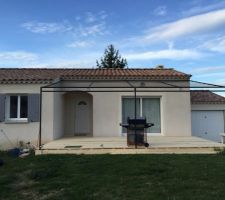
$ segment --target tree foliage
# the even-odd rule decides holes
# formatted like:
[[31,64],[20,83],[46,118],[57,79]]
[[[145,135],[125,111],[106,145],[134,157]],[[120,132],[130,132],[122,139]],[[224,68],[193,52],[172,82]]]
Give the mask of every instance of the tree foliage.
[[127,63],[126,59],[122,58],[120,54],[119,55],[119,50],[116,50],[112,44],[105,49],[104,56],[100,59],[100,63],[99,61],[96,61],[98,69],[99,68],[124,68],[128,66]]

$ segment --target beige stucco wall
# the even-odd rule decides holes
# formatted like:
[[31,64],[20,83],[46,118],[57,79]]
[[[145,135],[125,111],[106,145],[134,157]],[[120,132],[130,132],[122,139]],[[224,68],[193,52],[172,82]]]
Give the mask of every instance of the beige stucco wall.
[[45,142],[51,141],[55,138],[53,137],[54,123],[54,93],[43,93],[42,98],[42,122],[41,127],[42,143],[47,143]]
[[191,114],[190,109],[191,111],[190,98],[190,93],[186,92],[172,92],[174,93],[168,92],[170,93],[165,93],[162,97],[162,135],[169,136],[191,136]]
[[[4,123],[0,123],[0,129],[3,130],[6,135],[6,137],[1,131],[0,134],[0,149],[4,149],[11,148],[17,146],[18,146],[20,140],[21,141],[26,142],[24,143],[30,142],[35,145],[37,145],[38,139],[39,126],[39,122],[25,123],[20,123],[22,124],[17,123],[11,124],[7,124],[3,122]],[[11,143],[8,141],[7,136],[11,142]]]
[[[161,134],[167,136],[191,136],[191,132],[190,93],[186,92],[161,92],[138,92],[137,96],[160,97],[161,101]],[[122,131],[121,127],[119,125],[122,121],[122,96],[133,96],[133,93],[121,92],[116,92],[110,93],[92,93],[93,97],[93,136],[120,136]]]
[[64,98],[63,93],[54,93],[54,97],[53,116],[54,118],[53,123],[53,139],[57,139],[63,136],[64,134],[64,107],[65,103],[64,102]]
[[[18,123],[11,123],[1,122],[0,125],[0,130],[3,130],[6,135],[6,137],[1,131],[0,134],[0,149],[1,149],[9,148],[13,146],[17,146],[19,141],[28,142],[30,142],[37,146],[38,139],[39,127],[39,122]],[[1,84],[0,87],[0,93],[5,94],[20,94],[39,93],[40,91],[40,87],[43,85],[37,84]],[[47,141],[53,138],[48,135],[50,135],[49,131],[47,134],[43,136],[43,140]],[[48,113],[48,110],[51,108],[47,106],[44,113]],[[12,146],[10,143],[7,138],[8,137],[12,144]],[[48,122],[50,121],[49,119]]]
[[64,99],[63,94],[65,93],[49,92],[43,92],[42,99],[42,126],[41,124],[42,130],[42,143],[44,143],[60,138],[64,135],[64,107],[65,107],[64,103]]
[[118,123],[121,123],[121,95],[118,93],[112,92],[114,93],[102,93],[98,92],[100,93],[92,93],[93,97],[93,136],[105,136],[103,137],[112,136],[120,136],[121,134],[121,128]]
[[16,93],[20,94],[23,93],[21,94],[25,93],[23,94],[30,93],[39,93],[40,91],[40,87],[44,85],[38,84],[0,84],[0,93],[8,94],[13,93],[13,94]]

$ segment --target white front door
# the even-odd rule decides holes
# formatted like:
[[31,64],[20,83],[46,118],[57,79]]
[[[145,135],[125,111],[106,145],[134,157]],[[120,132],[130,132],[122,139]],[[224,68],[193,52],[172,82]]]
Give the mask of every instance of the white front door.
[[220,141],[220,136],[219,134],[224,132],[224,120],[223,111],[192,111],[192,134],[195,136],[201,137],[207,139],[215,141]]
[[83,135],[90,134],[90,105],[85,101],[80,101],[76,104],[75,111],[75,135]]

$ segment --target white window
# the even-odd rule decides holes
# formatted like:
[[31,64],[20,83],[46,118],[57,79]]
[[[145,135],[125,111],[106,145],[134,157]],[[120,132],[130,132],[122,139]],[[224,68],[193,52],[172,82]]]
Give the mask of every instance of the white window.
[[[160,98],[154,97],[137,97],[136,103],[137,103],[136,111],[137,117],[145,117],[148,123],[154,123],[154,126],[148,128],[147,132],[150,133],[160,133],[161,131],[161,125],[160,106]],[[128,117],[133,118],[134,116],[134,102],[135,102],[133,97],[126,97],[122,98],[122,122],[126,124],[127,120]],[[123,128],[123,133],[126,132],[125,128],[124,130]]]
[[8,96],[7,97],[7,102],[6,100],[7,105],[6,114],[8,120],[27,120],[28,116],[28,97],[25,95],[10,95]]

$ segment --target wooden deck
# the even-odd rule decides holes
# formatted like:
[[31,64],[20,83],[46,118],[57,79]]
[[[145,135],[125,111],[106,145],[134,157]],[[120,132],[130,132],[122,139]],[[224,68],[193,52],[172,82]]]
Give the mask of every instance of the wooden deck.
[[36,150],[36,155],[43,154],[103,154],[107,153],[112,154],[134,154],[141,153],[139,154],[154,153],[215,153],[214,148],[217,147],[225,147],[225,145],[223,144],[207,140],[197,137],[177,137],[155,136],[148,137],[148,141],[150,145],[149,148],[139,147],[136,149],[133,147],[127,146],[126,141],[126,137],[71,137],[63,138],[55,140],[43,145],[42,150]]

